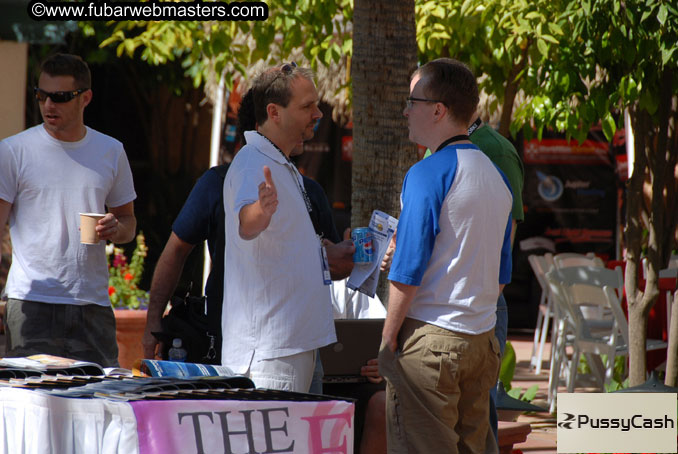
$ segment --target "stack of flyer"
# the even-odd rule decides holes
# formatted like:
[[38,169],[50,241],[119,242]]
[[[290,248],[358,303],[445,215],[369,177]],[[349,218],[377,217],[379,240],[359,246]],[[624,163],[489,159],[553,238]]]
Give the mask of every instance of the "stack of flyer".
[[211,365],[160,360],[142,359],[135,364],[134,373],[136,375],[152,377],[171,377],[180,378],[203,377],[231,377],[235,375],[231,369],[225,366],[217,365]]
[[356,264],[348,280],[347,285],[351,289],[359,291],[371,297],[375,296],[380,270],[380,265],[385,253],[397,227],[398,220],[382,211],[374,210],[369,224],[369,228],[373,238],[372,246],[374,251],[374,258],[372,262],[364,264]]
[[[27,357],[9,357],[0,359],[0,378],[17,378],[44,375],[95,376],[101,376],[109,374],[116,375],[116,371],[122,371],[125,369],[110,369],[106,370],[96,363],[82,361],[50,355],[44,354],[37,354]],[[131,371],[127,372],[131,375]]]

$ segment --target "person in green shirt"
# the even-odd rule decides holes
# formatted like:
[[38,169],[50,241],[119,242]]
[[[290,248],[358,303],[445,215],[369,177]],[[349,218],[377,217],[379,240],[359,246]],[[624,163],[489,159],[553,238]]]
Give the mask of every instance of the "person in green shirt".
[[[524,213],[522,197],[524,174],[524,168],[516,149],[510,141],[489,125],[481,121],[479,116],[470,127],[468,132],[470,139],[507,177],[513,193],[511,242],[513,246],[517,223],[524,221]],[[503,355],[507,339],[508,317],[507,304],[503,294],[500,294],[497,303],[495,334],[499,342],[502,355]],[[496,387],[490,392],[490,422],[496,440],[498,441],[498,424],[496,408]]]

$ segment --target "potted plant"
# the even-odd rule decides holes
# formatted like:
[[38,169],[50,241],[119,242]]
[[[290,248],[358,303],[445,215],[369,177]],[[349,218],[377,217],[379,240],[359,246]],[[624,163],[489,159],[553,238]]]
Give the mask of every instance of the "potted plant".
[[146,321],[147,306],[149,297],[148,292],[139,288],[139,284],[144,270],[144,264],[148,249],[142,231],[136,236],[136,246],[129,261],[123,249],[115,247],[111,244],[107,245],[106,252],[109,265],[109,282],[108,293],[114,310],[116,321],[116,335],[119,352],[118,359],[121,367],[131,369],[135,360],[144,356],[141,343]]

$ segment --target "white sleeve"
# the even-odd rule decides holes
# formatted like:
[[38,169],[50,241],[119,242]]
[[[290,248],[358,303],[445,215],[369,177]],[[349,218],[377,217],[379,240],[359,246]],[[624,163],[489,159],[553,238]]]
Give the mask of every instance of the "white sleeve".
[[243,207],[255,202],[259,199],[259,192],[258,187],[260,183],[264,181],[262,166],[255,165],[256,160],[251,160],[246,157],[239,162],[234,162],[236,168],[230,168],[227,176],[227,180],[228,187],[225,186],[224,198],[229,197],[233,202],[233,215],[238,216]]
[[18,171],[16,159],[9,146],[5,141],[0,141],[0,199],[7,201],[5,202],[13,203],[17,193],[18,183]]
[[126,204],[136,199],[136,194],[134,188],[133,176],[131,170],[124,148],[121,147],[117,162],[117,169],[111,190],[107,196],[105,202],[108,207],[118,207]]

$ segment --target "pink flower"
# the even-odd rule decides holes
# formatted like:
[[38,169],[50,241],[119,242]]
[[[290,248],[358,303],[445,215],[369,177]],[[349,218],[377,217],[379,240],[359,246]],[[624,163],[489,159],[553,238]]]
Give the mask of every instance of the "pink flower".
[[120,254],[116,254],[113,261],[113,266],[117,268],[119,268],[126,265],[127,261],[125,256]]

